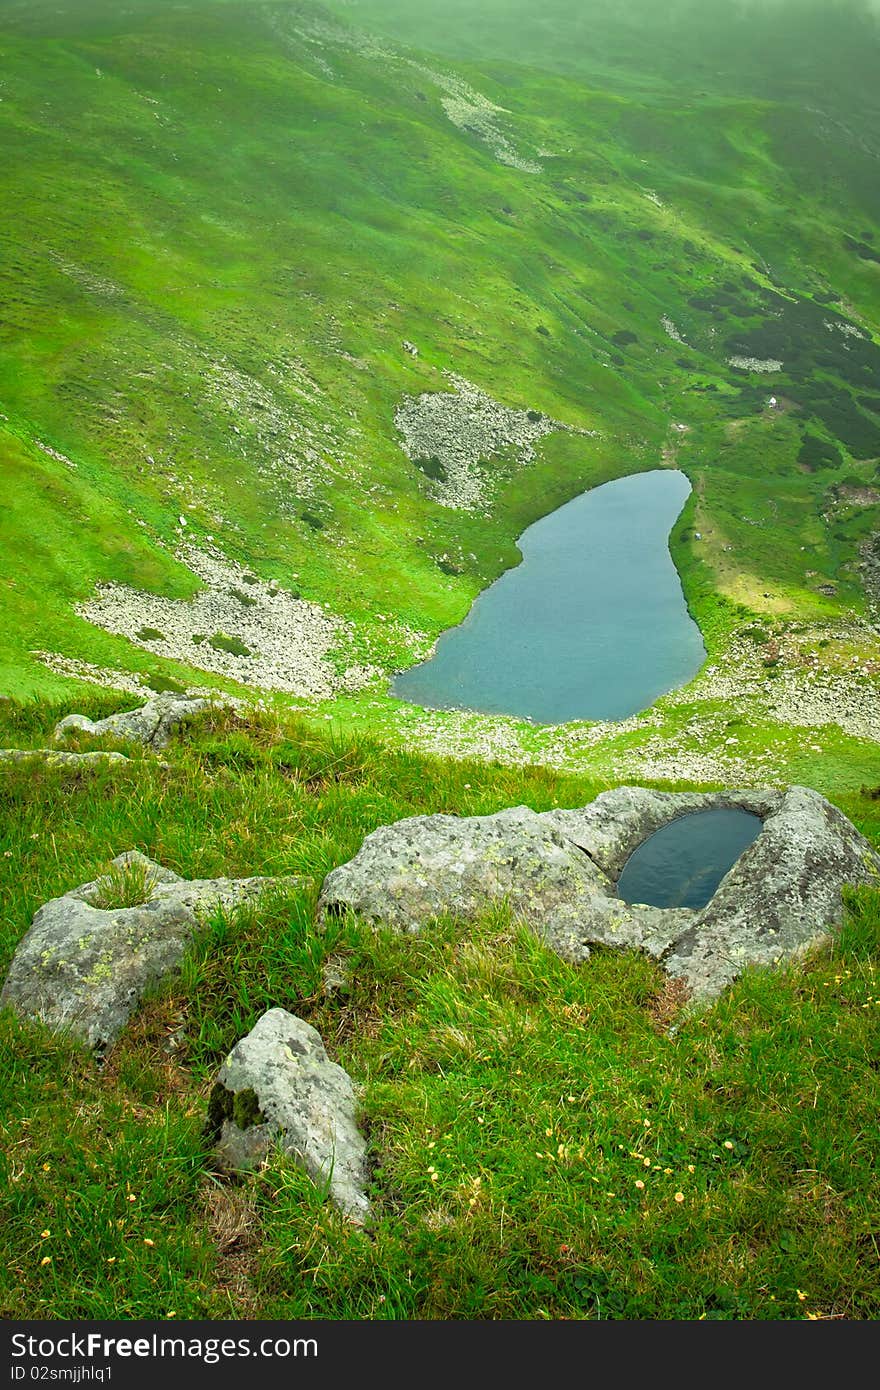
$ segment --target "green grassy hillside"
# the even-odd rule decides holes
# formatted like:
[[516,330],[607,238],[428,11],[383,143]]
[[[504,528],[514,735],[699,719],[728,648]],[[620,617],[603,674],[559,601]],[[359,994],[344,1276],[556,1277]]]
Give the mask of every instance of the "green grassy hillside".
[[[163,754],[101,769],[4,762],[0,776],[0,979],[37,908],[136,847],[186,876],[297,875],[297,887],[246,915],[212,917],[181,972],[150,999],[101,1068],[64,1038],[0,1017],[0,1177],[4,1242],[0,1312],[6,1318],[877,1318],[876,1034],[879,909],[876,892],[852,893],[840,938],[786,971],[749,972],[711,1011],[694,1015],[647,958],[596,952],[587,969],[564,964],[501,912],[404,939],[351,922],[314,929],[318,885],[375,827],[412,814],[576,805],[628,780],[674,788],[803,782],[825,793],[880,845],[880,115],[875,80],[880,30],[857,4],[716,8],[480,0],[335,0],[325,8],[296,0],[0,0],[0,696],[0,745],[34,750],[70,710],[104,715],[156,690],[210,687],[246,696],[258,707],[202,717]],[[522,529],[589,486],[651,467],[683,468],[694,488],[669,542],[709,655],[698,678],[628,721],[554,726],[404,705],[387,688],[517,555]],[[277,1159],[245,1186],[219,1183],[202,1132],[211,1080],[228,1049],[272,1005],[306,1016],[362,1089],[376,1225],[353,1231],[292,1165]],[[330,958],[350,966],[346,991],[324,988]]]
[[[880,233],[870,109],[860,110],[857,129],[791,98],[669,82],[635,52],[630,88],[593,71],[585,76],[468,50],[469,68],[369,38],[309,4],[230,4],[0,5],[4,203],[0,442],[8,503],[0,519],[7,600],[0,663],[9,694],[70,691],[71,672],[135,672],[145,685],[248,682],[246,668],[204,669],[199,649],[104,631],[75,612],[103,582],[182,600],[203,588],[179,547],[193,544],[340,617],[332,669],[370,668],[327,708],[344,722],[367,719],[392,738],[412,736],[410,715],[385,695],[386,673],[411,662],[517,554],[512,543],[526,524],[588,485],[645,467],[679,464],[696,485],[690,516],[673,537],[687,595],[714,656],[757,616],[780,636],[805,623],[820,654],[840,641],[859,659],[861,701],[876,658],[859,558],[877,522]],[[439,504],[430,458],[409,460],[394,418],[409,397],[454,390],[450,372],[506,407],[591,433],[546,433],[529,465],[504,448],[476,466],[487,500],[477,511]],[[503,730],[513,757],[529,756],[534,735],[511,720]],[[383,14],[357,5],[345,16],[380,21]],[[730,363],[783,363],[769,375]]]
[[[849,898],[850,916],[838,940],[785,970],[750,971],[710,1010],[691,1015],[661,967],[640,954],[597,951],[586,965],[569,966],[499,909],[474,927],[446,920],[416,938],[337,919],[317,932],[313,909],[322,875],[356,851],[365,832],[403,816],[432,812],[486,814],[523,801],[538,810],[583,803],[604,788],[601,780],[393,753],[367,738],[351,741],[269,714],[204,716],[163,754],[104,769],[59,770],[37,762],[5,770],[0,788],[0,974],[39,904],[104,871],[111,856],[135,846],[186,876],[292,874],[300,879],[288,894],[239,916],[213,914],[182,968],[138,1012],[100,1068],[82,1048],[0,1014],[0,1214],[4,1235],[0,1312],[6,1318],[866,1319],[880,1314],[876,1269],[878,1195],[876,1034],[880,999],[880,894],[865,889]],[[362,1089],[362,1124],[369,1144],[374,1221],[367,1232],[350,1227],[292,1162],[278,1157],[246,1184],[219,1181],[203,1130],[212,1083],[228,1050],[272,1006],[306,1017]],[[40,747],[66,704],[0,708],[3,741]],[[863,832],[880,844],[880,800],[853,792],[836,800]],[[327,961],[348,976],[343,989],[324,987]],[[88,702],[94,716],[111,708],[106,696]]]

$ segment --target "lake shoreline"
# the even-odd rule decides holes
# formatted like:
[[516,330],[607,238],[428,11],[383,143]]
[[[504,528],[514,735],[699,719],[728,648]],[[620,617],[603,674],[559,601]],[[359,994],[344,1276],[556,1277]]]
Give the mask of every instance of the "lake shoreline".
[[393,677],[391,694],[424,709],[453,709],[490,715],[510,715],[539,724],[624,718],[650,707],[660,696],[689,682],[707,659],[702,636],[688,607],[669,544],[671,532],[691,492],[691,482],[681,470],[655,469],[625,476],[589,489],[528,527],[516,542],[523,558],[477,597],[463,622],[439,635],[430,658]]

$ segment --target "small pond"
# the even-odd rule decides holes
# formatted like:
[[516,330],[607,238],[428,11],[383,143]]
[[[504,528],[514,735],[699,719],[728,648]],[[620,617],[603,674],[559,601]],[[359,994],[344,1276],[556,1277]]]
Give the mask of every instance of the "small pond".
[[626,902],[645,904],[663,908],[701,908],[710,901],[722,879],[762,830],[762,821],[757,815],[738,809],[718,808],[679,817],[648,837],[627,860],[617,885],[618,896]]
[[427,708],[454,708],[517,716],[543,723],[622,719],[649,706],[660,694],[683,685],[697,673],[706,655],[700,632],[689,614],[668,544],[669,534],[691,490],[687,477],[677,470],[658,470],[622,478],[586,492],[529,527],[518,540],[523,563],[503,575],[477,598],[463,624],[441,635],[432,658],[396,676],[391,689],[396,696]]

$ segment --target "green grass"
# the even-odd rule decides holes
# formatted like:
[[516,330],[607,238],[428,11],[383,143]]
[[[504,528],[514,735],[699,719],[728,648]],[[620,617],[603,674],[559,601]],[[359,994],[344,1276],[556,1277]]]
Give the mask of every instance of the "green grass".
[[146,864],[133,861],[121,865],[111,864],[107,870],[97,881],[97,886],[90,896],[91,905],[101,910],[125,909],[143,905],[150,899],[157,883],[155,875]]
[[[822,507],[824,490],[852,472],[867,479],[874,465],[838,442],[840,466],[810,477],[798,462],[805,429],[819,428],[806,398],[801,413],[769,421],[760,408],[765,383],[726,366],[730,335],[766,333],[777,284],[795,305],[790,321],[827,355],[835,345],[818,319],[841,309],[810,305],[831,287],[869,329],[880,321],[880,280],[844,238],[872,231],[864,164],[838,126],[821,126],[838,159],[833,181],[805,176],[823,149],[813,127],[794,126],[784,90],[767,97],[710,82],[687,100],[664,80],[619,85],[606,70],[555,73],[546,45],[567,29],[542,26],[532,67],[490,63],[484,51],[462,76],[508,112],[501,125],[521,150],[550,149],[540,176],[507,167],[445,115],[438,86],[406,57],[379,63],[341,39],[310,39],[310,7],[265,8],[198,0],[198,17],[160,5],[0,8],[0,51],[13,79],[0,107],[6,160],[0,444],[11,500],[0,522],[12,603],[0,640],[0,681],[14,695],[70,690],[33,657],[42,649],[186,684],[206,677],[95,628],[72,613],[100,582],[119,581],[173,598],[192,595],[196,580],[172,558],[182,513],[195,544],[209,537],[261,578],[273,577],[353,622],[352,653],[391,672],[408,658],[381,620],[393,592],[395,617],[431,636],[462,618],[477,592],[517,558],[512,542],[527,524],[588,486],[659,463],[674,419],[691,425],[674,450],[699,490],[701,523],[733,548],[719,553],[682,536],[676,550],[690,602],[731,589],[730,565],[755,580],[736,599],[761,613],[766,592],[795,617],[865,612],[853,565],[863,530],[876,525],[876,506],[838,535]],[[392,422],[402,395],[445,389],[444,369],[458,371],[505,402],[600,432],[597,439],[549,437],[532,469],[505,472],[490,516],[459,513],[430,502],[431,460],[407,461]],[[772,382],[780,392],[814,391],[816,372],[837,395],[813,404],[863,432],[877,428],[837,373],[852,364],[842,347],[830,367],[808,356],[805,337],[796,378]],[[782,490],[786,524],[748,525],[766,506],[768,488]],[[833,600],[818,598],[803,576],[808,567],[840,586]],[[651,36],[630,50],[635,72],[653,49]],[[687,349],[662,332],[664,314],[685,333]],[[873,111],[867,103],[858,117],[869,141]],[[359,18],[382,18],[376,5],[357,7]]]
[[[695,489],[669,542],[712,666],[740,639],[764,657],[757,688],[724,699],[702,685],[661,700],[644,721],[601,732],[419,712],[375,687],[312,705],[297,722],[280,696],[259,713],[203,718],[157,762],[121,744],[131,763],[70,772],[35,762],[0,773],[0,973],[43,901],[100,876],[113,856],[135,848],[187,877],[291,875],[301,886],[238,915],[213,914],[178,977],[148,1001],[100,1070],[73,1044],[1,1016],[0,1147],[4,1242],[0,1314],[10,1317],[876,1318],[878,897],[861,892],[835,945],[785,972],[748,975],[703,1017],[683,1016],[661,973],[639,957],[598,954],[581,970],[564,965],[497,910],[469,931],[452,921],[411,940],[341,922],[323,936],[313,927],[317,886],[377,826],[411,814],[575,805],[659,767],[672,790],[683,759],[715,786],[731,766],[750,783],[799,781],[825,792],[880,845],[880,746],[846,724],[847,706],[876,698],[880,655],[857,557],[877,526],[880,324],[877,36],[850,7],[772,7],[759,15],[681,5],[679,29],[658,11],[573,3],[358,0],[330,8],[422,48],[377,58],[309,3],[0,0],[2,252],[0,259],[0,587],[0,744],[39,748],[70,708],[97,717],[134,704],[43,665],[41,651],[140,677],[146,689],[242,688],[97,628],[76,611],[108,582],[186,600],[200,583],[175,554],[182,542],[219,548],[243,573],[320,604],[350,625],[333,662],[400,670],[421,641],[462,620],[476,595],[516,559],[523,528],[588,487],[658,465],[683,467]],[[293,1166],[279,1160],[241,1187],[212,1175],[203,1130],[211,1082],[227,1049],[273,1005],[305,1015],[362,1088],[376,1223],[351,1231]],[[497,492],[484,514],[432,502],[442,462],[404,456],[393,418],[404,397],[448,389],[451,370],[510,406],[595,433],[548,435],[529,467],[489,460]],[[497,107],[497,129],[541,174],[504,164],[472,123],[448,119],[449,81],[463,82]],[[764,697],[787,682],[808,694],[833,681],[833,723],[778,719]],[[206,628],[193,646],[248,655],[240,637]],[[321,972],[330,956],[347,968],[349,986],[327,997]],[[772,377],[728,365],[741,355],[783,359]],[[122,873],[104,900],[130,903],[145,887]],[[429,741],[478,759],[429,758],[413,750]]]
[[[421,759],[265,715],[201,717],[157,762],[71,773],[35,766],[2,772],[0,972],[40,902],[100,873],[109,855],[134,847],[187,876],[296,874],[301,884],[239,914],[213,913],[177,975],[147,1000],[100,1068],[80,1048],[2,1013],[0,1108],[4,1266],[0,1278],[0,1311],[8,1318],[554,1318],[722,1319],[877,1318],[876,1245],[878,1211],[876,1042],[880,1010],[880,896],[865,890],[850,896],[848,921],[833,945],[784,971],[751,971],[709,1011],[689,1016],[662,971],[640,955],[598,952],[582,967],[566,965],[497,906],[474,927],[447,920],[412,938],[342,920],[316,931],[313,906],[323,873],[350,856],[370,829],[402,816],[437,811],[486,814],[508,804],[581,805],[602,787],[590,778]],[[211,1085],[225,1054],[267,1008],[281,1006],[308,1019],[362,1089],[361,1122],[369,1144],[374,1221],[366,1232],[350,1229],[290,1161],[278,1158],[246,1184],[224,1184],[212,1172],[204,1130]],[[4,741],[39,737],[62,707],[4,707]],[[861,829],[880,845],[880,803],[866,790],[835,798]],[[330,958],[345,982],[328,996],[321,980]]]

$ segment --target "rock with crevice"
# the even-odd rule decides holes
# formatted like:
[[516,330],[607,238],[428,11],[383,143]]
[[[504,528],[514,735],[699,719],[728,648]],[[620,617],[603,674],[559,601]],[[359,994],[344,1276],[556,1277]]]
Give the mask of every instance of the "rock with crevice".
[[262,1165],[276,1147],[295,1160],[326,1193],[347,1218],[362,1225],[371,1213],[366,1193],[366,1144],[357,1127],[357,1094],[350,1075],[329,1059],[320,1035],[310,1024],[278,1007],[264,1013],[249,1034],[234,1046],[220,1071],[209,1103],[208,1132],[215,1145],[216,1163],[221,1172],[244,1173]]
[[[823,940],[843,919],[843,885],[880,882],[880,857],[842,813],[816,792],[800,786],[783,791],[728,790],[715,793],[666,793],[638,787],[619,787],[582,808],[536,813],[523,806],[486,817],[421,816],[380,828],[367,837],[355,858],[326,876],[319,900],[319,918],[349,911],[399,929],[416,932],[444,914],[475,921],[492,902],[504,902],[555,951],[572,962],[585,961],[595,946],[641,950],[655,959],[698,1000],[712,1000],[748,966],[769,965],[794,958]],[[719,808],[747,810],[762,819],[762,831],[725,876],[708,904],[701,909],[663,908],[623,902],[616,894],[616,884],[630,854],[655,831],[680,816]]]
[[20,1017],[39,1021],[55,1032],[68,1032],[101,1054],[117,1039],[146,991],[177,970],[203,915],[216,908],[234,909],[282,883],[270,878],[187,880],[135,850],[116,856],[108,873],[47,903],[36,912],[31,927],[17,948],[0,996],[0,1005],[10,1005]]
[[842,888],[845,884],[880,883],[880,857],[841,811],[813,790],[795,786],[786,793],[777,811],[765,819],[762,832],[733,866],[696,922],[679,937],[663,962],[669,974],[684,981],[694,998],[714,997],[748,966],[765,966],[792,959],[820,944],[843,920]]
[[151,749],[161,749],[167,747],[175,728],[209,708],[227,708],[241,703],[232,697],[215,701],[204,697],[167,693],[158,694],[134,710],[117,713],[96,722],[80,714],[73,713],[62,719],[55,728],[55,739],[62,740],[78,732],[83,732],[90,736],[105,736],[136,741]]
[[541,814],[542,822],[552,825],[567,839],[583,850],[608,875],[616,881],[629,855],[649,836],[671,821],[685,815],[713,809],[744,809],[764,819],[780,809],[785,795],[780,791],[733,790],[710,793],[666,793],[638,786],[622,786],[601,794],[584,808],[555,810]]

